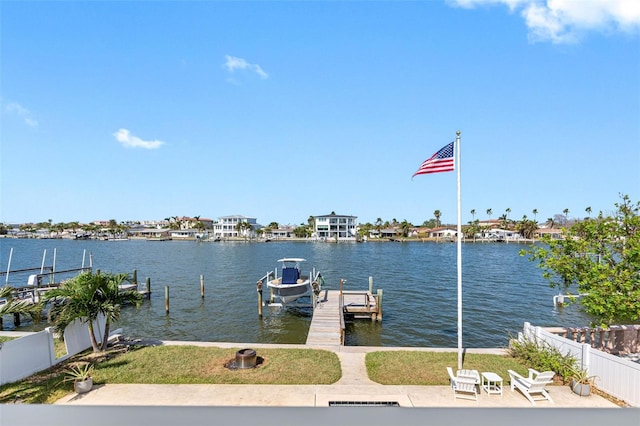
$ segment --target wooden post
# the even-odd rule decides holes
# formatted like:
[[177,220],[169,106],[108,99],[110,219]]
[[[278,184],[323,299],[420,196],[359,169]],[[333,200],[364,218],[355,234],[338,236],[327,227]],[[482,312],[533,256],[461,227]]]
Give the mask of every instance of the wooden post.
[[204,276],[202,275],[200,275],[200,288],[201,298],[204,299],[205,297],[205,293],[204,288],[205,290],[204,283]]
[[135,269],[133,270],[132,279],[132,284],[137,286],[137,270]]
[[165,308],[166,314],[169,314],[169,305],[170,307],[169,298],[169,286],[165,286]]
[[383,310],[382,306],[383,298],[383,291],[382,289],[378,289],[377,292],[378,306],[378,310],[377,319],[380,323],[382,320],[382,314]]
[[258,310],[259,318],[262,318],[263,314],[262,308],[263,304],[262,282],[262,280],[259,280],[256,284],[257,288],[258,298]]
[[373,278],[371,275],[369,278],[369,293],[372,294],[373,294]]
[[150,301],[151,295],[151,282],[150,277],[147,277],[146,280],[146,296]]

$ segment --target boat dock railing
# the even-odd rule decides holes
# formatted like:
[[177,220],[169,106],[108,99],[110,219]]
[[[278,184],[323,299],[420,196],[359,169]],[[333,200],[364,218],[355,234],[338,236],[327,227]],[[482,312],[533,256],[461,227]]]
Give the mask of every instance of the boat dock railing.
[[373,294],[373,278],[369,277],[369,290],[344,290],[343,286],[346,280],[340,280],[340,288],[341,312],[345,315],[349,315],[355,318],[369,318],[372,320],[382,321],[382,297],[383,293],[381,289],[377,290],[377,293]]

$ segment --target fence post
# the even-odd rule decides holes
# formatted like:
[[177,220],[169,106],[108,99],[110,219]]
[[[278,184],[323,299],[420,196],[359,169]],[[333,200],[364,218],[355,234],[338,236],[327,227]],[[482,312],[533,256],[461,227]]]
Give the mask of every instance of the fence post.
[[581,355],[581,363],[582,369],[588,372],[589,371],[590,363],[590,356],[591,348],[589,344],[582,344],[581,347],[582,350]]
[[[531,326],[529,322],[524,322],[522,334],[525,338],[530,338],[530,328]],[[523,338],[519,336],[519,340],[521,341],[522,339]]]
[[45,330],[47,334],[48,338],[48,349],[50,361],[50,366],[52,366],[56,364],[55,344],[54,341],[54,328],[52,327],[46,327]]

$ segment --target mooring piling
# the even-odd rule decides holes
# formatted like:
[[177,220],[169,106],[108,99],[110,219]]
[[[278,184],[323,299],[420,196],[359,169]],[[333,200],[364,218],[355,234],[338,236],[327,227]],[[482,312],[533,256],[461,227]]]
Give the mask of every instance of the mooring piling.
[[167,315],[168,315],[170,310],[169,309],[170,304],[169,299],[169,286],[165,286],[165,310]]
[[262,280],[258,280],[256,284],[258,296],[258,310],[259,318],[262,318],[263,314],[262,308],[263,306],[263,301],[262,284],[263,286]]
[[205,291],[204,276],[202,275],[200,275],[200,288],[201,298],[204,299],[205,297]]
[[151,281],[150,277],[147,277],[146,280],[146,298],[150,300],[151,296]]

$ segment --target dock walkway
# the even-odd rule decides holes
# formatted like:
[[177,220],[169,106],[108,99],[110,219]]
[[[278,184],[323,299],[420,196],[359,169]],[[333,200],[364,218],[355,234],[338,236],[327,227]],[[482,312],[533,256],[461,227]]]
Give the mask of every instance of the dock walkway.
[[340,304],[340,292],[336,290],[322,290],[318,296],[307,338],[306,345],[315,346],[341,346],[344,342],[344,321]]

